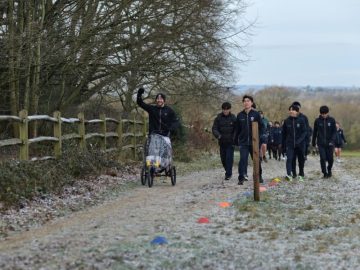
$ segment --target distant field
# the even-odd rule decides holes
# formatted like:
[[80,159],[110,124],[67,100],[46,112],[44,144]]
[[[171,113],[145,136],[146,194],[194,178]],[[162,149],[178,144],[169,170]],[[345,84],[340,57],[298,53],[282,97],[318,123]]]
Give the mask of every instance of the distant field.
[[342,151],[342,156],[347,157],[360,157],[360,150],[358,151]]

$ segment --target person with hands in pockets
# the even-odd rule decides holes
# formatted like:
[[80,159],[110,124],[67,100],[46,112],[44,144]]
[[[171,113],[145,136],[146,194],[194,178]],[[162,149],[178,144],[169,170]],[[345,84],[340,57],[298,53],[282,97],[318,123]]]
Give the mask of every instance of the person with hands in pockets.
[[312,140],[312,146],[314,147],[317,145],[319,151],[320,159],[321,170],[324,178],[330,178],[332,175],[332,168],[334,160],[333,155],[334,148],[336,136],[336,122],[334,118],[329,115],[329,110],[328,106],[323,105],[325,106],[321,106],[319,111],[320,113],[319,117],[315,120],[314,124]]
[[[234,143],[239,146],[240,155],[240,159],[238,167],[239,176],[238,177],[238,184],[243,185],[244,181],[248,180],[247,170],[248,164],[248,159],[249,153],[253,159],[253,144],[252,123],[257,121],[258,125],[258,133],[260,137],[263,131],[262,126],[261,117],[258,111],[254,110],[254,101],[252,96],[248,95],[244,95],[242,100],[244,109],[237,114],[236,121],[234,139]],[[263,184],[262,171],[262,167],[259,159],[259,182]]]
[[225,170],[225,180],[229,180],[232,176],[232,172],[234,156],[234,152],[233,139],[235,130],[236,116],[231,113],[231,104],[228,102],[224,102],[222,105],[222,112],[218,114],[213,123],[212,132],[215,137],[218,141],[220,148],[220,155],[222,164]]
[[299,173],[298,178],[299,182],[304,180],[305,149],[306,140],[307,136],[308,128],[306,123],[302,117],[299,117],[299,107],[295,105],[291,105],[289,108],[289,116],[284,122],[282,128],[282,141],[283,151],[286,151],[287,158],[286,163],[286,173],[285,180],[292,181],[295,176],[291,174],[294,170],[293,165],[293,159],[297,157],[298,159]]

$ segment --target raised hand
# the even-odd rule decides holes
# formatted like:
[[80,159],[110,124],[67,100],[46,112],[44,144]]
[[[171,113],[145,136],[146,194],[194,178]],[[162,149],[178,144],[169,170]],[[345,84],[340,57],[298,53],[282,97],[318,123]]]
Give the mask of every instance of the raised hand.
[[142,87],[138,89],[137,95],[140,96],[143,94],[144,94],[145,91],[144,88],[142,88]]

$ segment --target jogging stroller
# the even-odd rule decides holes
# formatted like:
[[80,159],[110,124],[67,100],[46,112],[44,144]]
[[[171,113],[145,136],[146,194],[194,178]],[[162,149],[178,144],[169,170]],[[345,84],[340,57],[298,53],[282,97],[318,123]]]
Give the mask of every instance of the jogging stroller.
[[171,180],[171,184],[174,186],[176,183],[176,169],[173,164],[172,155],[172,151],[171,142],[169,137],[163,136],[155,133],[151,133],[145,145],[144,150],[144,156],[143,165],[141,173],[141,183],[145,186],[147,181],[149,187],[153,187],[154,177],[164,176],[166,177],[170,176]]

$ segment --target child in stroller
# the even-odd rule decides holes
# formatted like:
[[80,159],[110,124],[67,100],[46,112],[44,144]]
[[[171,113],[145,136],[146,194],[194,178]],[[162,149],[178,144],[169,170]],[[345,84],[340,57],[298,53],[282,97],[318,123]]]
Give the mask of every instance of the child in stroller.
[[141,181],[144,186],[147,182],[149,187],[152,187],[155,176],[170,176],[173,187],[176,183],[176,170],[172,160],[172,150],[170,138],[156,133],[151,133],[145,145],[144,154],[144,159],[141,178]]

